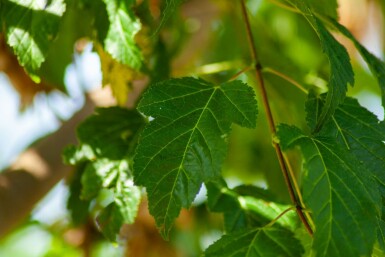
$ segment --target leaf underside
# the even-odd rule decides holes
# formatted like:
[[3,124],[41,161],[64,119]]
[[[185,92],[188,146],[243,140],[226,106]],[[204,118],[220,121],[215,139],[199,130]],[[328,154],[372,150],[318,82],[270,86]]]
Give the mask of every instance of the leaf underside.
[[174,220],[179,214],[182,207],[189,208],[203,182],[220,175],[221,166],[227,151],[226,137],[230,132],[232,122],[250,128],[255,126],[257,113],[255,95],[251,88],[239,81],[235,81],[216,86],[200,79],[188,78],[166,80],[151,86],[144,94],[138,106],[139,111],[153,119],[146,127],[140,137],[134,160],[134,177],[136,185],[144,185],[147,189],[150,213],[155,217],[156,223],[164,237],[167,237]]
[[206,250],[204,256],[209,257],[274,257],[279,256],[296,257],[300,256],[305,252],[299,241],[295,238],[293,233],[285,229],[273,227],[269,227],[267,228],[255,228],[242,231],[233,234],[225,235]]

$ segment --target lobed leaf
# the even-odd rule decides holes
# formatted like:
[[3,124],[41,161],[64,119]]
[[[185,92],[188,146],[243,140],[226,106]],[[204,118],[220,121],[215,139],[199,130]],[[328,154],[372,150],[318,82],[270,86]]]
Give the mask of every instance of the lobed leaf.
[[266,227],[264,228],[254,228],[227,235],[225,235],[206,250],[204,256],[209,257],[274,257],[279,256],[296,257],[300,256],[305,252],[299,241],[295,238],[293,233],[285,229],[274,227]]
[[37,72],[44,61],[49,51],[50,45],[57,35],[61,18],[65,10],[65,5],[63,0],[58,0],[50,1],[47,4],[43,1],[26,0],[24,1],[6,0],[1,2],[2,6],[0,16],[4,27],[7,42],[12,48],[17,57],[19,62],[37,83],[41,79],[37,76]]
[[282,148],[287,149],[296,146],[300,147],[305,160],[305,170],[303,186],[303,195],[306,206],[311,209],[316,228],[314,236],[313,247],[318,256],[367,256],[371,253],[375,239],[375,233],[377,225],[377,218],[379,211],[380,199],[375,181],[370,176],[364,165],[333,139],[321,136],[313,137],[305,136],[298,128],[285,125],[280,125],[278,133]]
[[154,216],[163,236],[167,236],[174,220],[179,214],[182,207],[187,208],[191,205],[203,182],[220,175],[221,165],[225,157],[227,150],[226,138],[231,129],[231,122],[247,127],[255,127],[257,111],[255,96],[251,88],[239,81],[235,81],[216,86],[201,79],[187,78],[165,80],[152,86],[144,94],[138,106],[139,111],[153,119],[146,127],[140,137],[134,160],[134,177],[136,185],[144,185],[147,189],[150,213]]

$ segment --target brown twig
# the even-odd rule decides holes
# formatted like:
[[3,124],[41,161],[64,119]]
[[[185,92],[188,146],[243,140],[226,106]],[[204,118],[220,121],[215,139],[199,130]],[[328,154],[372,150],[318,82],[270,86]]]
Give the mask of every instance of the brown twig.
[[[244,0],[239,0],[241,1],[242,13],[246,27],[247,36],[251,52],[251,56],[254,64],[255,73],[259,90],[261,95],[269,126],[272,135],[276,135],[276,129],[266,90],[263,77],[261,72],[262,68],[261,64],[259,61],[257,53],[249,19],[245,2]],[[291,200],[295,207],[298,215],[301,221],[310,235],[313,235],[313,231],[308,222],[302,210],[302,208],[295,194],[290,177],[283,155],[282,151],[279,144],[273,140],[273,143],[278,159],[283,175]]]

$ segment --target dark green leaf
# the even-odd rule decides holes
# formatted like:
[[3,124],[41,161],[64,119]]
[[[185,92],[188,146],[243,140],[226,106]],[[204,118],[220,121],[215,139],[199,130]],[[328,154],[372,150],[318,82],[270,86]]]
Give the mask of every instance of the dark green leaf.
[[44,1],[40,1],[28,0],[24,1],[6,0],[2,2],[2,8],[0,14],[3,22],[2,26],[5,26],[5,33],[7,42],[13,49],[20,63],[32,77],[36,81],[40,81],[36,73],[45,59],[49,50],[50,45],[55,38],[59,27],[61,17],[65,10],[65,5],[63,0],[56,0],[52,1],[46,6]]
[[103,209],[97,218],[97,223],[100,230],[106,238],[113,242],[117,241],[117,236],[119,233],[121,227],[124,223],[124,219],[116,204],[116,203],[113,202]]
[[313,244],[313,249],[317,252],[317,256],[366,256],[370,255],[376,237],[375,233],[380,199],[375,181],[371,177],[365,167],[348,151],[334,140],[323,137],[307,137],[298,128],[285,125],[280,125],[278,135],[283,149],[299,146],[305,160],[305,170],[303,186],[303,195],[306,206],[312,210],[312,214],[316,227]]
[[103,0],[106,5],[110,24],[104,43],[105,50],[115,59],[124,64],[138,70],[142,64],[142,55],[140,50],[135,41],[135,36],[141,27],[140,21],[136,18],[132,8],[136,1],[132,0]]
[[76,170],[72,179],[71,180],[69,188],[69,196],[67,202],[67,207],[70,212],[71,219],[74,225],[78,226],[86,222],[89,214],[88,211],[90,205],[90,201],[81,199],[80,196],[82,188],[81,182],[82,170],[84,165],[80,165]]
[[228,235],[226,235],[209,247],[205,252],[205,257],[275,257],[279,256],[296,257],[300,256],[305,252],[299,241],[295,238],[293,233],[285,229],[273,227],[267,227],[265,228],[254,228]]
[[[378,120],[376,116],[360,105],[356,99],[350,98],[346,98],[343,104],[338,107],[332,119],[324,125],[324,129],[320,133],[321,136],[337,139],[340,145],[345,147],[358,160],[364,165],[370,173],[379,183],[381,191],[385,198],[385,143],[385,123]],[[315,124],[316,117],[319,115],[319,111],[324,103],[322,97],[317,97],[311,93],[306,104],[307,108],[307,118],[308,122],[311,127]]]
[[349,56],[345,47],[341,45],[325,27],[320,19],[319,20],[305,2],[298,0],[289,0],[305,17],[313,27],[319,36],[321,45],[324,52],[327,56],[329,60],[330,66],[329,90],[327,95],[325,104],[315,126],[311,128],[316,132],[320,131],[325,122],[327,122],[331,117],[339,104],[342,103],[346,95],[347,87],[348,83],[353,86],[354,82],[354,75]]
[[[94,156],[103,158],[107,158],[111,160],[119,160],[125,157],[131,149],[131,146],[138,132],[144,124],[144,119],[138,112],[118,107],[111,107],[109,108],[98,108],[95,114],[86,119],[77,129],[78,138],[81,144],[77,150],[69,149],[65,157],[68,162],[84,159],[86,157],[90,157]],[[92,149],[93,154],[90,153]]]
[[257,112],[255,96],[252,89],[238,80],[217,86],[200,79],[186,78],[163,81],[150,87],[143,97],[138,106],[139,110],[154,120],[149,123],[141,135],[134,159],[135,184],[146,186],[149,200],[149,209],[163,235],[167,236],[174,220],[179,214],[182,207],[188,208],[198,192],[202,182],[218,176],[227,151],[226,137],[230,133],[231,123],[233,122],[246,127],[255,127]]
[[111,240],[115,241],[118,232],[123,224],[133,222],[136,216],[140,199],[140,189],[133,185],[132,175],[130,169],[130,155],[136,141],[137,135],[144,123],[144,119],[138,112],[116,107],[97,109],[97,113],[91,116],[78,126],[78,136],[80,143],[79,147],[69,146],[63,154],[67,162],[74,165],[79,163],[83,169],[77,172],[81,175],[81,190],[80,195],[82,199],[89,201],[97,198],[102,189],[108,189],[113,195],[113,202],[102,211],[98,218],[98,222],[100,229],[105,236]]
[[336,21],[332,19],[329,19],[332,24],[344,35],[352,41],[357,49],[360,53],[368,65],[371,71],[377,79],[381,90],[382,96],[382,103],[384,107],[385,105],[385,63],[371,53],[355,39],[355,38],[344,26],[340,24]]

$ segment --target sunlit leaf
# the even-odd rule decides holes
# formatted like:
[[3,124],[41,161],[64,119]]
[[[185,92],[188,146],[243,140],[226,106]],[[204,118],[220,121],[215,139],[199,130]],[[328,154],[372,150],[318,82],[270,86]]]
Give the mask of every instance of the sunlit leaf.
[[142,66],[142,55],[139,48],[135,42],[135,35],[140,30],[141,26],[139,19],[135,15],[132,9],[136,1],[132,0],[123,1],[121,0],[103,0],[106,5],[110,24],[104,43],[105,50],[115,59],[121,63],[137,70]]
[[103,86],[108,86],[111,88],[113,95],[121,107],[127,102],[128,96],[132,82],[138,75],[138,72],[137,72],[128,66],[120,63],[112,58],[110,54],[106,53],[100,45],[95,46],[100,58],[103,80],[102,82]]
[[226,155],[227,149],[226,138],[233,122],[246,127],[255,127],[257,113],[255,96],[251,88],[239,81],[235,81],[219,85],[214,85],[200,79],[186,78],[168,80],[152,85],[144,95],[138,106],[139,111],[153,119],[142,132],[134,159],[135,184],[146,186],[148,195],[150,213],[154,216],[163,236],[167,236],[174,220],[179,214],[182,207],[187,208],[191,205],[203,182],[220,175],[221,165]]
[[65,10],[65,5],[63,0],[53,0],[46,4],[45,1],[26,0],[24,1],[6,0],[1,2],[0,16],[2,20],[5,31],[7,42],[12,48],[16,55],[20,63],[27,71],[36,82],[40,81],[37,72],[48,53],[50,45],[57,35],[61,17]]

